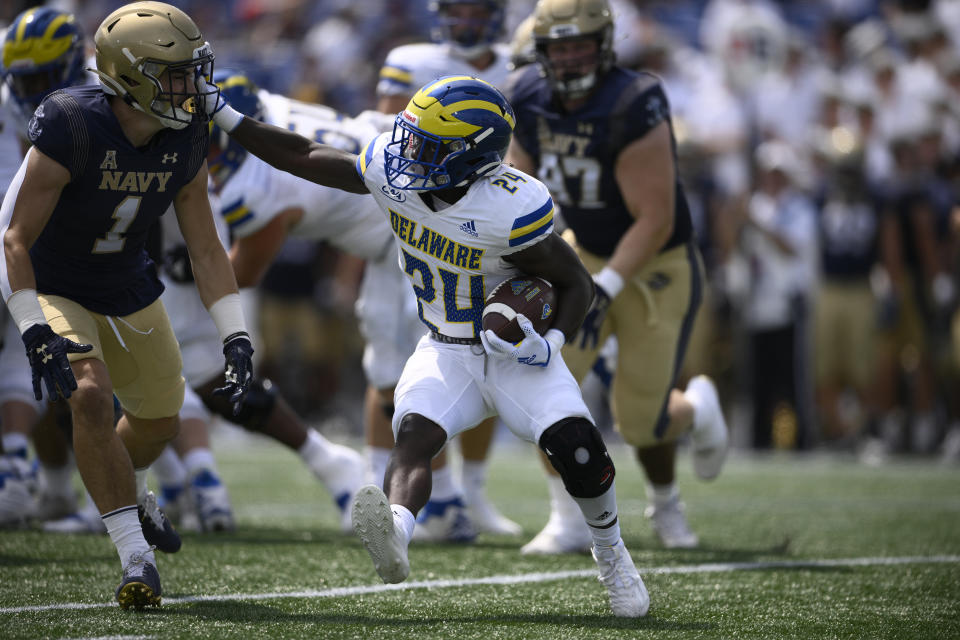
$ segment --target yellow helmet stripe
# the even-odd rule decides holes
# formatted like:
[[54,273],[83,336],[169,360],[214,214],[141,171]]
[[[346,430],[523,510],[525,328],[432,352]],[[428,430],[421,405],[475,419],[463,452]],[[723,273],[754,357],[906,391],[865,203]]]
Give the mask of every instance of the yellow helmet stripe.
[[443,78],[429,85],[424,86],[417,94],[424,94],[424,97],[427,97],[431,91],[437,87],[454,81],[475,79],[470,76],[465,75],[461,76],[455,76]]
[[17,42],[22,42],[27,25],[31,22],[32,15],[41,7],[37,7],[27,11],[23,16],[18,25],[15,40]]
[[65,36],[55,40],[53,36],[62,25],[73,20],[72,16],[68,14],[62,14],[53,19],[45,31],[43,38],[50,40],[53,46],[49,47],[42,52],[46,55],[39,56],[36,60],[36,64],[44,64],[52,62],[65,53],[69,48],[71,44],[71,36]]
[[394,80],[408,84],[412,81],[412,73],[397,68],[384,66],[380,71],[380,77]]
[[252,87],[253,83],[246,76],[240,75],[233,75],[218,83],[217,83],[221,90],[227,90],[239,86],[245,86]]
[[[418,96],[415,96],[407,106],[407,111],[419,117],[419,127],[431,134],[443,137],[466,137],[478,131],[480,127],[455,118],[447,108],[434,99],[428,106],[422,106],[416,103]],[[436,116],[438,112],[443,115],[444,119]]]

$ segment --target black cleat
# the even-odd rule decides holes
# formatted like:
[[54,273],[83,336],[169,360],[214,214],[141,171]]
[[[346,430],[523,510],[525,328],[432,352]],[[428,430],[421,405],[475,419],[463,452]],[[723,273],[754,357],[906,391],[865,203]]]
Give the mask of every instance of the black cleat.
[[131,607],[142,609],[147,606],[160,606],[162,593],[159,575],[154,564],[145,559],[146,553],[132,555],[128,564],[124,569],[122,581],[116,590],[116,599],[121,609],[127,609]]
[[175,553],[180,549],[182,542],[179,535],[165,515],[158,507],[156,498],[153,492],[147,491],[143,506],[138,504],[138,513],[144,537],[147,543],[166,553]]

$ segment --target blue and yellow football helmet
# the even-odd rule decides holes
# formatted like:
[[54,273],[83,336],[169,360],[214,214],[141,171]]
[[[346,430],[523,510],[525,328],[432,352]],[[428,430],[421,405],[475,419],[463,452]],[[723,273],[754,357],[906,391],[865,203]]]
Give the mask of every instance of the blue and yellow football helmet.
[[[247,116],[261,121],[265,120],[265,108],[258,95],[258,87],[243,73],[228,69],[214,71],[213,80],[220,90],[220,94],[233,109]],[[211,155],[208,159],[209,171],[219,183],[223,183],[238,169],[248,152],[225,132],[211,121]]]
[[[428,6],[434,16],[435,24],[431,30],[432,39],[436,42],[449,43],[460,55],[469,58],[481,53],[502,35],[504,29],[506,0],[432,0]],[[451,14],[450,9],[457,5],[471,5],[474,9],[475,17]]]
[[80,28],[73,14],[46,7],[34,7],[19,14],[8,27],[3,43],[2,56],[2,75],[15,101],[25,114],[31,114],[46,95],[55,90],[84,83],[84,39]]
[[436,80],[420,89],[396,118],[392,140],[384,149],[387,182],[396,189],[423,191],[465,186],[500,166],[507,152],[515,123],[513,110],[501,92],[485,81],[468,76],[448,76]]

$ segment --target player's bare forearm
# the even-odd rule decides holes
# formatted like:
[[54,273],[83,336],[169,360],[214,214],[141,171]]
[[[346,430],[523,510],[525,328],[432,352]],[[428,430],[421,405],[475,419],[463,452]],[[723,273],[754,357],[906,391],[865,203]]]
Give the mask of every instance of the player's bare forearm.
[[3,237],[4,258],[6,262],[7,278],[11,293],[24,289],[36,289],[35,276],[27,247],[13,229],[8,229]]
[[556,316],[552,327],[561,331],[568,341],[574,337],[583,321],[593,297],[593,281],[588,271],[571,247],[553,232],[544,240],[524,250],[504,258],[526,274],[543,278],[553,285],[557,298]]
[[296,133],[246,117],[230,134],[246,149],[272,166],[318,184],[354,193],[368,193],[367,188],[357,173],[355,167],[356,155],[330,146],[314,142]]

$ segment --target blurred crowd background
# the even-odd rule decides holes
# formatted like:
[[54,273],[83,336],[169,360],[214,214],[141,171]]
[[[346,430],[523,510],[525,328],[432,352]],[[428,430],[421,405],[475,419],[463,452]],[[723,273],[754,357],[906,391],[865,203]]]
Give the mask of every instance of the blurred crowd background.
[[[842,448],[875,460],[900,451],[960,461],[960,315],[957,310],[960,260],[960,0],[676,0],[670,1],[612,0],[616,23],[615,46],[620,64],[657,73],[663,80],[671,103],[681,170],[712,287],[700,314],[687,361],[688,371],[710,373],[718,382],[738,446],[759,449]],[[170,0],[193,17],[215,49],[217,66],[241,69],[265,89],[354,113],[374,107],[378,71],[388,51],[397,45],[431,39],[428,0]],[[352,315],[359,269],[330,247],[292,239],[258,293],[260,366],[299,410],[317,422],[337,415],[359,434],[363,380],[360,364],[361,343]],[[48,2],[77,14],[90,38],[101,20],[123,2],[112,0]],[[534,0],[510,0],[506,39],[533,8]],[[3,1],[0,5],[0,26],[34,2]]]

